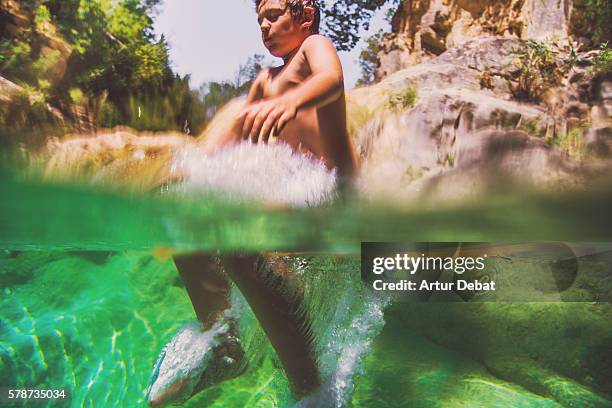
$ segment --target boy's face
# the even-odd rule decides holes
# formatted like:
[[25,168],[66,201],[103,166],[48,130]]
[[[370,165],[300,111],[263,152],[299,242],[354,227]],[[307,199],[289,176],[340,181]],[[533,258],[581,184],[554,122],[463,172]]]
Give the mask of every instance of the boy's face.
[[258,9],[258,20],[262,33],[262,38],[265,46],[273,56],[283,58],[299,47],[309,34],[309,28],[305,26],[303,22],[297,21],[292,14],[287,4],[286,0],[262,0]]

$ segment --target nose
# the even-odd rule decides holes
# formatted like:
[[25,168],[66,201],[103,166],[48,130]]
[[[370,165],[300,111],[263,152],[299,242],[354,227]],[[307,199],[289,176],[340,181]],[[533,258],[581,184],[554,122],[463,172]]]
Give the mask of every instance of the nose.
[[261,22],[260,27],[260,28],[263,34],[267,34],[269,31],[271,26],[269,21],[266,19],[265,19]]

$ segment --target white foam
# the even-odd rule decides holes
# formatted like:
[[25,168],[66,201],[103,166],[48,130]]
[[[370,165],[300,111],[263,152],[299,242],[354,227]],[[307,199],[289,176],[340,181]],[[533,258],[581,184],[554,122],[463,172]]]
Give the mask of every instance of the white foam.
[[254,200],[300,207],[315,206],[331,201],[336,197],[336,172],[327,168],[323,162],[302,154],[294,153],[290,147],[282,143],[272,145],[256,144],[245,142],[225,148],[212,155],[207,155],[201,150],[191,147],[178,151],[175,155],[172,171],[183,176],[185,181],[175,188],[182,193],[217,193],[234,200]]
[[[340,408],[347,406],[354,388],[353,377],[362,372],[362,359],[371,348],[373,340],[380,332],[385,324],[383,310],[389,304],[390,298],[371,294],[363,298],[366,306],[363,310],[352,318],[348,327],[337,326],[332,328],[331,337],[335,340],[327,344],[320,359],[321,361],[334,362],[332,372],[327,375],[319,390],[296,403],[293,408],[317,408],[321,407]],[[356,294],[346,292],[344,296],[355,296]]]
[[[164,401],[168,399],[172,401],[182,401],[187,399],[191,394],[213,354],[213,348],[218,344],[217,335],[227,331],[227,325],[223,322],[215,324],[210,330],[204,331],[201,323],[195,321],[184,325],[165,347],[156,364],[156,371],[148,392],[148,401]],[[181,392],[176,392],[178,388]]]

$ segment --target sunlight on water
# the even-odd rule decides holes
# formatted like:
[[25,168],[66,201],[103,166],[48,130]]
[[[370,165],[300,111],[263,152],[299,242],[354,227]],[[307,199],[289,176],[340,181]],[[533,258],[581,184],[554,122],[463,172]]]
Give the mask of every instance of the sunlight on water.
[[[0,382],[15,387],[30,385],[67,388],[72,396],[71,406],[143,406],[151,368],[160,348],[184,322],[193,319],[191,307],[183,288],[179,287],[172,264],[155,260],[151,255],[135,252],[121,254],[101,253],[5,253],[0,257],[2,277],[12,289],[5,289],[1,299],[2,365],[0,371]],[[328,378],[330,387],[322,398],[321,404],[332,406],[332,401],[345,401],[351,389],[352,377],[374,337],[381,330],[383,299],[368,298],[360,283],[356,259],[335,262],[325,258],[307,258],[296,266],[309,294],[308,302],[317,332],[322,333],[317,342],[324,376]],[[235,291],[234,300],[242,309],[240,324],[251,365],[247,373],[237,379],[202,393],[186,406],[197,406],[204,400],[215,406],[259,406],[267,401],[279,407],[290,403],[288,384],[276,368],[279,363],[243,299]],[[343,292],[339,302],[333,295],[338,289]],[[219,393],[226,389],[232,389],[232,393]]]

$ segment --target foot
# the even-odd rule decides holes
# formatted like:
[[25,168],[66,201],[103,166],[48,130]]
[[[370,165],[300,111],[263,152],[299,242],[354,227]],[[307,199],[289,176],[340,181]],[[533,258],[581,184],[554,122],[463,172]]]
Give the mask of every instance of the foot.
[[236,323],[233,319],[224,316],[208,330],[204,330],[203,325],[199,322],[191,322],[182,327],[161,352],[154,367],[151,382],[147,394],[147,400],[150,406],[157,407],[182,403],[198,392],[224,381],[234,378],[241,374],[246,368],[246,359],[238,337]]

